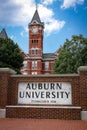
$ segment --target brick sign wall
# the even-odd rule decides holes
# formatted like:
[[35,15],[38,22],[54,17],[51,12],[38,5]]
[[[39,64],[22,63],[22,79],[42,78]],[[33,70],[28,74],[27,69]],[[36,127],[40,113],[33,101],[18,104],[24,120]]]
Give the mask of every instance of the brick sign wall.
[[[69,102],[65,102],[53,103],[56,105],[70,105],[79,106],[80,102],[80,100],[77,100],[80,96],[79,78],[79,76],[75,74],[73,75],[49,75],[27,76],[17,75],[19,76],[15,75],[11,75],[8,89],[8,101],[9,105],[27,104],[30,105],[31,103],[27,101],[23,100],[24,104],[23,102],[22,104],[22,101],[19,101],[23,99],[21,98],[22,99],[18,99],[20,98],[21,95],[23,97],[23,92],[22,88],[23,88],[25,92],[26,87],[27,89],[30,93],[29,86],[29,82],[31,86],[32,82],[34,84],[43,84],[47,83],[54,84],[62,83],[64,86],[64,82],[66,86],[67,85],[65,88],[66,89],[64,92],[64,88],[59,88],[61,89],[57,88],[60,90],[57,90],[57,93],[58,95],[60,91],[60,93],[61,99],[65,99],[61,97],[65,96],[64,97],[66,96],[67,97],[69,92],[70,96],[69,98],[70,100]],[[39,93],[38,90],[36,92],[34,89],[32,93],[35,94],[35,92]],[[41,90],[46,94],[45,92],[43,91],[46,91],[46,90]],[[18,93],[20,94],[22,94],[18,96]],[[53,89],[52,92],[55,92]],[[45,104],[44,101],[42,104]],[[49,93],[47,90],[48,94],[47,92],[48,95]],[[25,96],[28,96],[28,92],[27,95]],[[40,103],[37,103],[37,104],[41,104]],[[41,91],[39,88],[40,92],[41,92]],[[49,96],[48,99],[50,99]],[[36,105],[36,101],[35,103]],[[51,102],[50,104],[52,104]],[[47,103],[46,104],[47,106]]]
[[50,75],[36,75],[38,76],[28,75],[25,76],[21,75],[16,75],[15,72],[9,69],[0,69],[0,108],[6,108],[6,116],[9,117],[14,118],[12,117],[25,118],[48,118],[53,119],[51,118],[60,119],[81,119],[81,113],[86,112],[87,112],[87,67],[80,67],[78,71],[78,74],[74,74]]

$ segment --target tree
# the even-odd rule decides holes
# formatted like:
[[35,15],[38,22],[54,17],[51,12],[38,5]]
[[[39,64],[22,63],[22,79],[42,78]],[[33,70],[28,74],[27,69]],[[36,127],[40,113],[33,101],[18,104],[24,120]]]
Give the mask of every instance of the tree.
[[76,36],[74,35],[71,40],[66,39],[66,40],[62,48],[61,47],[61,51],[59,55],[57,60],[55,61],[54,68],[54,73],[62,73],[60,74],[67,73],[77,73],[77,68],[80,66],[86,66],[87,64],[87,38],[84,38],[83,35]]
[[23,65],[23,57],[17,44],[16,44],[10,39],[6,39],[0,38],[0,65],[1,69],[3,67],[8,67],[14,70],[18,73],[20,73],[20,69]]

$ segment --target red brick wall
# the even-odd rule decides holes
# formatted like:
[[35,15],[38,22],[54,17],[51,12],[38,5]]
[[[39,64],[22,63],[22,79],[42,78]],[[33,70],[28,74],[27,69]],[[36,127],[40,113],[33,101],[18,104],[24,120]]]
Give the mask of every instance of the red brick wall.
[[69,109],[63,108],[22,108],[10,107],[12,108],[7,107],[6,110],[7,114],[6,115],[7,119],[8,117],[10,118],[14,118],[12,117],[17,118],[29,118],[44,119],[61,119],[65,120],[63,119],[68,120],[79,120],[81,119],[80,115],[80,111],[82,110],[78,109],[71,109],[67,108]]
[[79,76],[77,75],[66,75],[68,76],[64,75],[50,75],[46,76],[48,75],[44,75],[40,76],[42,75],[34,76],[17,76],[15,75],[14,77],[14,75],[10,77],[8,91],[8,104],[11,105],[15,105],[19,104],[17,102],[18,98],[17,100],[18,92],[18,83],[21,82],[70,82],[72,87],[72,105],[75,106],[79,106],[80,104],[80,91],[79,87],[80,89],[79,82]]
[[11,74],[14,73],[14,74],[16,73],[12,70],[7,68],[3,68],[1,69],[0,70],[0,108],[5,108],[7,104],[7,100],[8,96],[7,98],[8,90],[8,85],[9,79]]
[[80,74],[79,78],[80,90],[80,97],[82,110],[87,111],[87,67],[80,67],[79,70],[79,74]]

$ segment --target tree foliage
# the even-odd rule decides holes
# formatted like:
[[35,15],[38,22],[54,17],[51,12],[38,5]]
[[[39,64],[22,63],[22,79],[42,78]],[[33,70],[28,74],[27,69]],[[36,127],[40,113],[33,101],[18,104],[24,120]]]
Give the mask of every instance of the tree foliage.
[[0,67],[2,68],[3,67],[7,67],[11,68],[17,72],[18,74],[20,71],[21,66],[22,68],[23,62],[23,57],[19,49],[18,45],[14,43],[11,39],[4,39],[0,38]]
[[55,61],[54,68],[54,72],[57,73],[62,73],[60,74],[65,73],[77,73],[77,68],[80,66],[86,66],[87,64],[87,38],[84,38],[83,35],[79,35],[79,36],[74,35],[71,40],[66,39],[66,40],[62,48],[61,47],[61,51],[59,55],[57,60]]

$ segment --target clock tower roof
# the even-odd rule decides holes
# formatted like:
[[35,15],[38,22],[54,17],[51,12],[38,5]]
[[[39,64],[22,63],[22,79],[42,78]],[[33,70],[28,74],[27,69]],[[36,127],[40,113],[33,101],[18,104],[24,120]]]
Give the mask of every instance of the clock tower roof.
[[37,9],[36,10],[30,23],[31,24],[35,22],[37,22],[42,25],[45,25],[43,24],[45,23],[41,22]]

